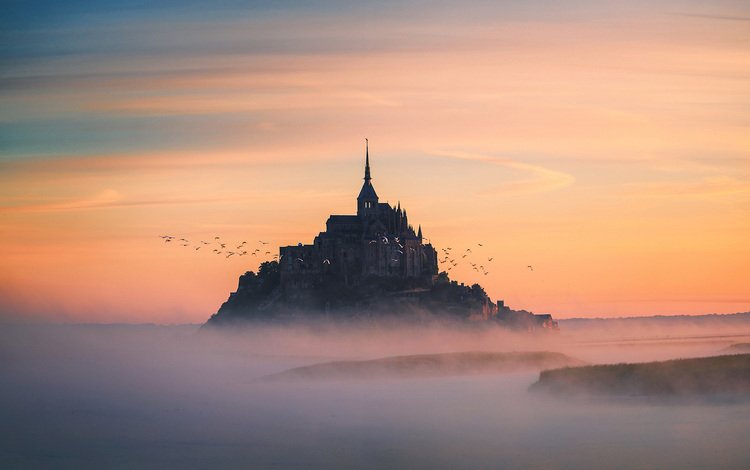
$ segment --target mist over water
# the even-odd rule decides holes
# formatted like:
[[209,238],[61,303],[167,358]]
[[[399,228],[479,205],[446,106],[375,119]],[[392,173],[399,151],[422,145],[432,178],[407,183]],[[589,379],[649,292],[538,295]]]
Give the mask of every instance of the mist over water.
[[256,379],[296,367],[332,361],[374,359],[392,356],[477,351],[552,351],[591,363],[633,362],[724,354],[730,344],[750,341],[750,326],[702,325],[697,331],[690,325],[657,327],[648,323],[610,328],[612,324],[566,326],[564,321],[558,334],[516,334],[499,329],[457,328],[444,325],[321,325],[260,327],[228,332],[198,330],[199,326],[53,325],[3,325],[0,334],[0,468],[599,468],[746,468],[750,458],[746,443],[750,425],[750,403],[570,399],[528,392],[539,371],[488,374],[468,369],[466,374],[441,377],[389,378],[262,382]]

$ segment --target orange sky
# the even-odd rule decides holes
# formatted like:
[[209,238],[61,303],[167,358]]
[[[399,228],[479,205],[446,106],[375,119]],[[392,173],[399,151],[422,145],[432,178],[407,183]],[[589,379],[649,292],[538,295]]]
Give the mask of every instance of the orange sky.
[[222,258],[204,250],[164,244],[157,235],[170,234],[194,240],[269,241],[269,246],[312,241],[330,213],[353,213],[362,176],[364,137],[370,138],[374,184],[382,200],[399,201],[437,247],[473,248],[476,260],[492,257],[486,277],[460,266],[450,276],[466,283],[481,282],[493,299],[504,299],[511,307],[551,313],[557,317],[719,313],[750,311],[750,11],[739,2],[718,2],[709,12],[688,1],[606,8],[582,1],[566,12],[480,5],[474,14],[445,6],[425,11],[387,7],[362,19],[356,7],[316,11],[219,12],[206,18],[194,12],[134,12],[124,16],[102,10],[93,22],[81,11],[51,25],[19,21],[8,29],[0,95],[0,313],[10,318],[108,322],[201,322],[214,312],[236,286],[238,275],[257,266],[255,258]]

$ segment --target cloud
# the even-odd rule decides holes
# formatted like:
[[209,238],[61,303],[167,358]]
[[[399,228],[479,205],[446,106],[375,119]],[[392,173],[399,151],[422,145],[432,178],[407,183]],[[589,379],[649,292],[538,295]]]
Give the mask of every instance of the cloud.
[[455,159],[477,161],[500,166],[530,175],[529,177],[519,180],[506,182],[492,190],[484,192],[483,195],[513,194],[520,194],[552,191],[569,186],[575,181],[574,177],[567,173],[541,166],[486,154],[473,153],[460,151],[431,151],[430,154]]
[[664,182],[646,183],[631,185],[629,190],[636,195],[646,197],[681,198],[694,198],[710,200],[717,200],[750,194],[750,182],[739,180],[733,177],[725,176],[712,176],[696,181]]
[[745,22],[750,21],[750,16],[726,15],[697,14],[679,13],[677,15],[679,16],[697,18],[716,20],[725,21],[740,21]]
[[69,200],[62,202],[47,203],[27,205],[17,205],[0,207],[0,213],[61,212],[132,207],[214,203],[221,202],[230,202],[242,199],[234,197],[212,198],[187,198],[127,200],[117,190],[107,189],[99,193],[89,197]]

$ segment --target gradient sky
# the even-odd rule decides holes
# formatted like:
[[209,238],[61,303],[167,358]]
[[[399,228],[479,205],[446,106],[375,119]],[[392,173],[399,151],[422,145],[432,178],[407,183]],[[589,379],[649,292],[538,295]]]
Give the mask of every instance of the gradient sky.
[[5,1],[0,19],[0,315],[8,318],[108,322],[203,322],[236,287],[238,275],[257,266],[255,257],[230,258],[163,243],[157,235],[170,234],[194,240],[269,241],[270,245],[310,243],[331,213],[353,213],[362,177],[364,138],[370,138],[374,184],[382,200],[401,203],[437,247],[474,247],[476,259],[493,257],[485,277],[463,267],[450,273],[459,282],[481,282],[494,300],[558,317],[722,313],[750,310],[750,5],[745,1],[652,1],[608,2],[580,1],[380,2],[209,2],[173,1],[154,8],[141,1]]

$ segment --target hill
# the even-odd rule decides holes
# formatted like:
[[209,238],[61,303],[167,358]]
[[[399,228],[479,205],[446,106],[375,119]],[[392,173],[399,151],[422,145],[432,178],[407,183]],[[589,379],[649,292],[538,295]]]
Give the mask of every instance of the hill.
[[325,380],[348,379],[398,378],[433,377],[481,374],[493,374],[526,371],[534,371],[548,368],[581,365],[583,362],[560,353],[550,352],[490,352],[473,351],[467,352],[397,356],[368,360],[327,362],[291,369],[260,379],[264,381],[289,380]]
[[549,392],[562,395],[579,394],[619,396],[652,396],[656,397],[695,396],[740,396],[750,398],[750,354],[737,354],[700,358],[682,359],[658,362],[629,364],[599,365],[541,371],[539,381],[532,385],[530,390]]

